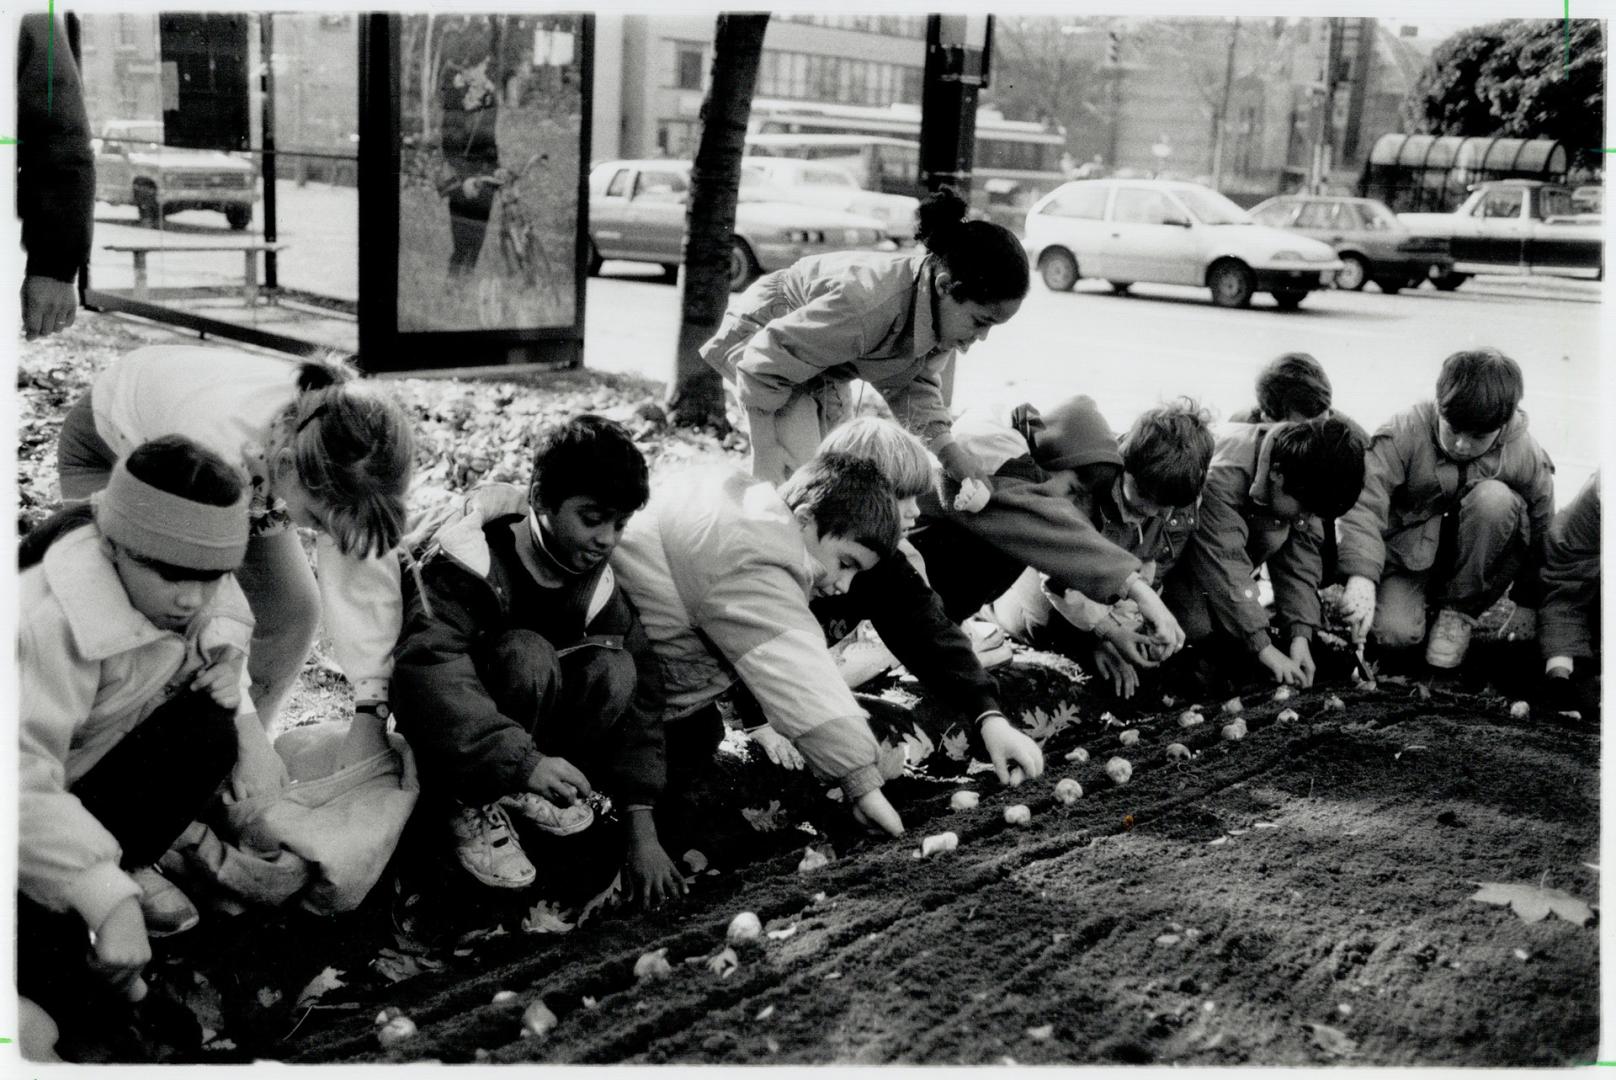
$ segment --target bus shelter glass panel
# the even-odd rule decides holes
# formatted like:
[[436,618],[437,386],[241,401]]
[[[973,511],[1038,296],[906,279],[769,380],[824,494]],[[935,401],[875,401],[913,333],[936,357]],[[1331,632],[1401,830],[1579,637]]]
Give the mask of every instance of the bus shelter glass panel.
[[90,267],[91,304],[204,327],[209,322],[308,345],[351,351],[357,347],[358,245],[357,153],[358,16],[344,13],[149,12],[88,13],[81,16],[81,66],[97,174],[96,227]]
[[435,13],[403,16],[400,37],[400,146],[396,328],[400,331],[517,331],[571,327],[576,320],[579,153],[582,116],[580,16],[548,14],[464,15]]

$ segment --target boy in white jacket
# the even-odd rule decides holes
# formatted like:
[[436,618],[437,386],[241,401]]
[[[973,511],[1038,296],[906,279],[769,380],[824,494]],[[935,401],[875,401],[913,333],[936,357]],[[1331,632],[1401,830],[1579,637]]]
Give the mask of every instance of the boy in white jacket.
[[[188,929],[199,918],[192,904],[152,866],[228,777],[242,798],[285,784],[285,773],[251,707],[245,661],[253,621],[232,572],[241,562],[248,540],[245,485],[232,467],[188,439],[173,435],[139,447],[115,467],[107,487],[85,508],[71,508],[41,526],[45,537],[26,546],[43,558],[21,574],[19,636],[20,744],[18,990],[57,1017],[82,1014],[85,999],[107,985],[131,1001],[145,996],[141,971],[150,957],[149,936]],[[92,947],[86,973],[85,931]]]

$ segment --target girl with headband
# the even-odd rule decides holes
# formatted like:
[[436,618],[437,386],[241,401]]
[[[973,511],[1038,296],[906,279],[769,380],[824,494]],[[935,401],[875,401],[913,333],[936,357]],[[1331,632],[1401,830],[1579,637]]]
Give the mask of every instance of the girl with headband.
[[[246,485],[234,467],[190,440],[171,435],[136,448],[112,469],[107,485],[86,504],[68,507],[27,536],[21,555],[18,660],[20,708],[18,987],[23,996],[55,1017],[95,1015],[86,1005],[113,991],[134,1002],[146,994],[141,972],[152,955],[148,938],[188,929],[199,920],[195,906],[153,866],[228,778],[238,799],[284,787],[287,775],[247,697],[246,656],[253,620],[233,574],[249,547]],[[53,1032],[32,1007],[23,1017]]]
[[[253,700],[264,727],[269,728],[312,647],[322,617],[337,660],[355,690],[356,712],[347,760],[357,761],[385,747],[387,689],[399,626],[399,561],[395,552],[405,520],[404,498],[412,467],[412,438],[406,415],[397,403],[354,379],[352,369],[334,360],[311,360],[295,365],[271,356],[199,347],[161,345],[136,349],[104,370],[64,420],[57,454],[63,500],[81,500],[105,485],[114,463],[145,440],[172,433],[188,436],[245,471],[250,485],[247,509],[250,537],[238,577],[256,621],[249,662]],[[316,531],[317,580],[293,527]]]

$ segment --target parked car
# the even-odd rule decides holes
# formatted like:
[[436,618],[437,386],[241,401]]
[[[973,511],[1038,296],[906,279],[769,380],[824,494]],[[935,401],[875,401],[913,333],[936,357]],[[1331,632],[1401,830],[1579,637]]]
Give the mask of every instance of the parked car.
[[[683,260],[690,162],[654,159],[608,161],[592,167],[589,180],[589,272],[595,275],[606,258],[660,263],[668,280],[673,280]],[[743,169],[731,253],[729,280],[732,291],[740,291],[761,273],[784,268],[803,256],[847,249],[896,250],[896,245],[884,236],[882,223],[875,219],[789,201],[755,169]]]
[[919,202],[916,197],[868,191],[861,187],[850,169],[832,162],[778,157],[745,157],[742,168],[754,170],[765,178],[789,201],[829,208],[880,220],[886,236],[901,245],[913,243]]
[[1578,214],[1602,214],[1602,184],[1581,185],[1572,190],[1572,201],[1574,209]]
[[142,225],[158,228],[167,214],[190,209],[207,209],[222,212],[232,230],[245,230],[250,222],[257,195],[256,170],[252,162],[228,152],[163,146],[163,124],[155,121],[110,121],[92,144],[95,153],[96,199],[112,204],[135,205]]
[[1033,204],[1025,220],[1028,252],[1050,290],[1070,290],[1080,277],[1106,279],[1119,294],[1137,282],[1208,286],[1218,306],[1245,307],[1257,291],[1270,292],[1279,308],[1295,309],[1310,291],[1324,287],[1343,265],[1327,245],[1300,235],[1255,224],[1237,204],[1208,187],[1187,182],[1114,178],[1066,182]]
[[1603,278],[1603,233],[1601,216],[1577,212],[1569,188],[1540,181],[1512,179],[1476,184],[1465,202],[1452,213],[1403,213],[1398,217],[1416,234],[1447,239],[1453,262],[1452,272],[1432,282],[1445,291],[1456,288],[1475,273],[1538,274]]
[[1292,230],[1331,245],[1343,265],[1333,279],[1337,289],[1358,290],[1371,280],[1385,293],[1395,293],[1406,287],[1416,287],[1428,278],[1445,274],[1451,264],[1445,239],[1414,235],[1384,203],[1373,199],[1335,196],[1287,195],[1268,199],[1250,210],[1251,219],[1261,225]]

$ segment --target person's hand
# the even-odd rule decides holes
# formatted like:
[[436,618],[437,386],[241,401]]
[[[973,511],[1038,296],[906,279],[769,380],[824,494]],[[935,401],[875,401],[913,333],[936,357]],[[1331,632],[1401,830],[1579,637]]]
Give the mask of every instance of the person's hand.
[[1312,686],[1316,675],[1316,666],[1311,653],[1310,640],[1304,637],[1294,637],[1291,642],[1290,651],[1290,658],[1301,672],[1302,678],[1301,686],[1305,688]]
[[985,483],[991,475],[979,459],[955,441],[946,445],[935,453],[947,476],[963,483],[972,479]]
[[338,754],[337,768],[343,768],[366,761],[391,748],[386,732],[387,721],[369,711],[360,712],[356,709],[352,716],[349,728]]
[[256,716],[247,716],[240,719],[240,725],[251,729],[238,738],[237,759],[231,774],[231,791],[236,800],[243,801],[283,790],[290,782],[284,761],[271,745]]
[[1295,661],[1288,657],[1276,647],[1270,644],[1262,649],[1257,657],[1259,664],[1269,671],[1276,682],[1282,685],[1299,686],[1304,685],[1302,671]]
[[1186,635],[1176,618],[1161,599],[1155,590],[1146,585],[1129,591],[1138,605],[1141,617],[1152,627],[1158,647],[1157,661],[1164,660],[1183,648],[1187,640]]
[[1362,575],[1353,575],[1348,579],[1342,593],[1339,607],[1341,615],[1347,622],[1352,640],[1358,642],[1366,641],[1372,624],[1377,598],[1376,584]]
[[1002,713],[992,712],[983,722],[980,729],[982,739],[995,773],[1002,784],[1010,785],[1010,764],[1019,765],[1027,779],[1034,779],[1042,774],[1044,766],[1043,754],[1036,742],[1023,732],[1016,729]]
[[1119,697],[1126,699],[1131,698],[1139,684],[1137,669],[1119,655],[1110,643],[1102,641],[1093,652],[1092,656],[1095,669],[1101,676],[1110,680],[1115,694]]
[[799,770],[805,768],[805,761],[790,740],[766,725],[747,732],[747,736],[761,748],[768,760],[779,766],[788,770]]
[[1158,667],[1159,661],[1146,654],[1147,647],[1157,643],[1158,639],[1134,627],[1127,626],[1108,615],[1095,625],[1094,632],[1113,648],[1118,656],[1137,667]]
[[876,788],[859,797],[854,803],[853,814],[856,820],[867,827],[876,827],[893,836],[902,835],[904,828],[901,818],[881,789]]
[[65,329],[74,324],[78,305],[76,284],[40,275],[25,276],[21,292],[22,322],[26,340],[31,341]]
[[1536,637],[1536,613],[1534,609],[1517,605],[1507,620],[1499,629],[1498,636],[1506,641],[1530,640]]
[[544,755],[533,769],[528,779],[527,788],[561,807],[569,807],[581,798],[592,795],[592,788],[584,773],[562,757]]
[[151,960],[151,949],[138,897],[130,896],[119,902],[107,915],[100,926],[94,930],[89,963],[90,969],[131,1002],[138,1002],[146,996],[147,986],[140,973]]
[[245,663],[246,655],[242,650],[231,647],[222,647],[215,652],[209,663],[204,666],[193,679],[190,685],[191,690],[207,693],[213,701],[222,707],[233,710],[239,706],[241,697],[240,686],[242,667]]
[[652,909],[686,895],[687,887],[683,877],[656,837],[650,810],[635,810],[628,813],[630,837],[627,846],[624,867],[624,897],[626,902],[643,910]]
[[978,513],[986,507],[992,496],[992,487],[986,480],[974,477],[968,477],[962,481],[960,488],[952,502],[952,509],[965,513]]

